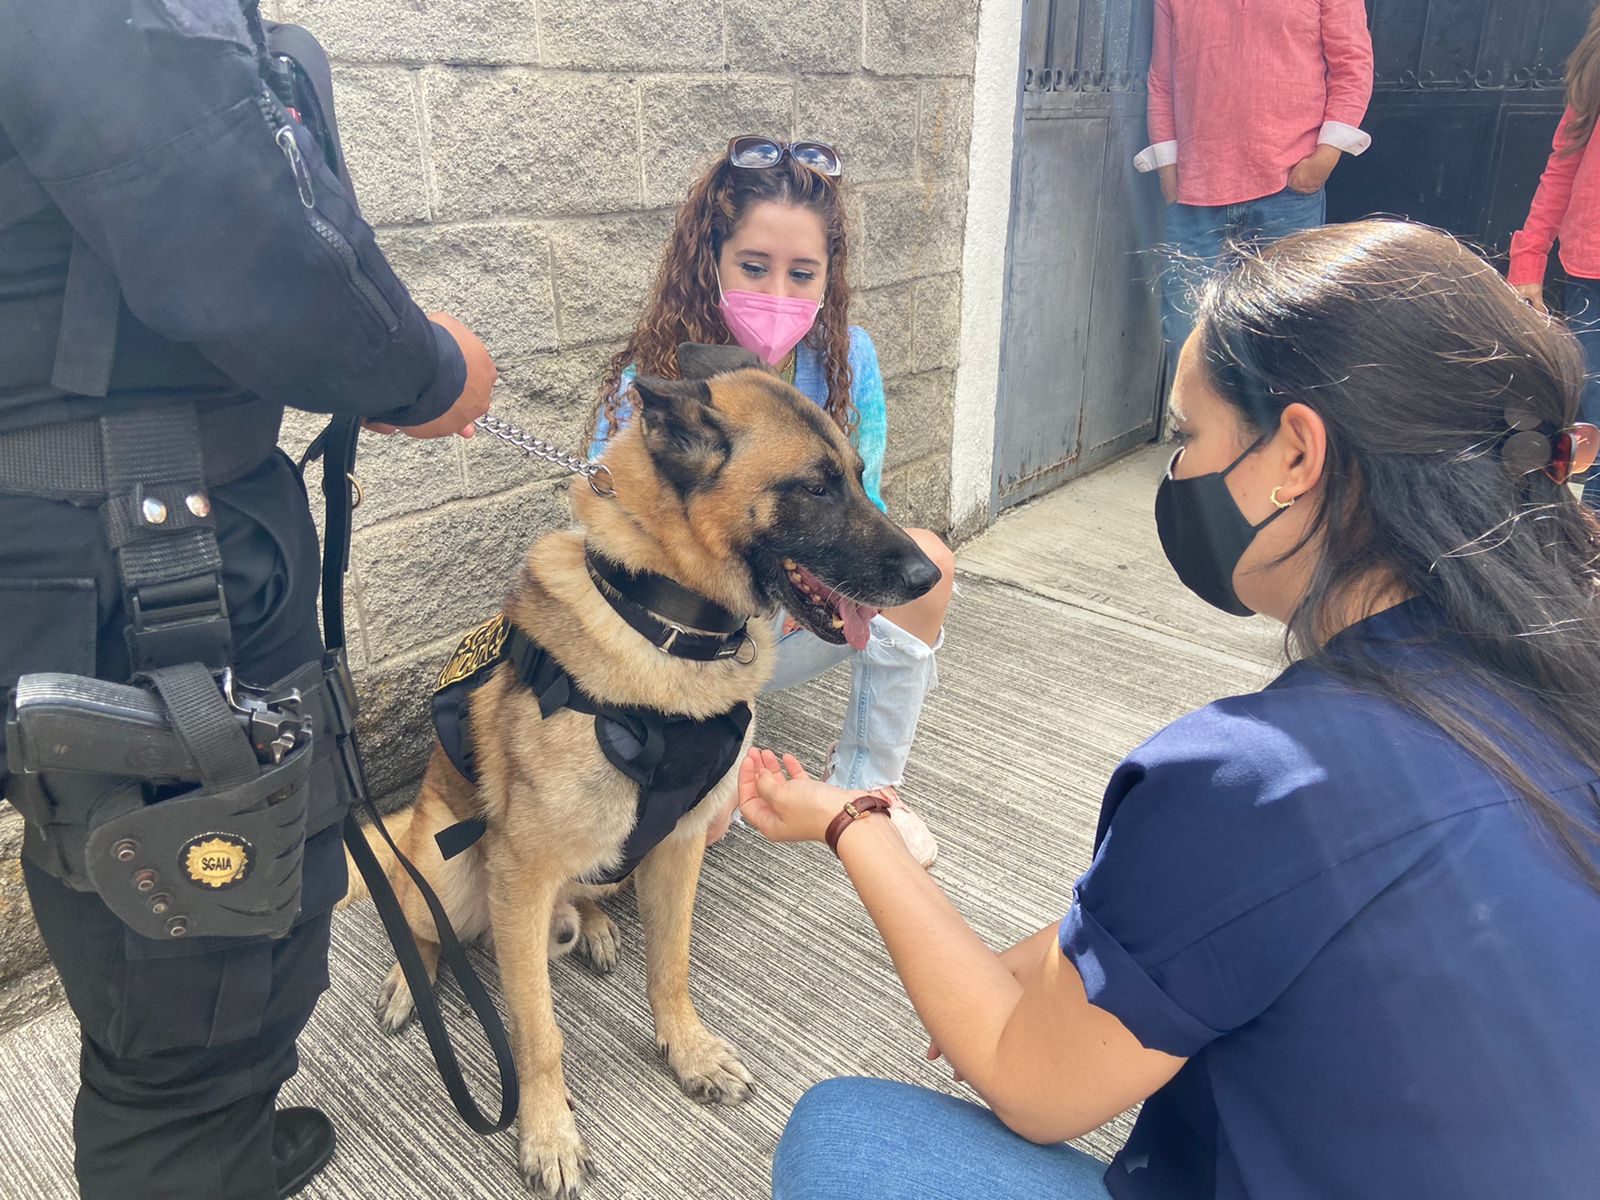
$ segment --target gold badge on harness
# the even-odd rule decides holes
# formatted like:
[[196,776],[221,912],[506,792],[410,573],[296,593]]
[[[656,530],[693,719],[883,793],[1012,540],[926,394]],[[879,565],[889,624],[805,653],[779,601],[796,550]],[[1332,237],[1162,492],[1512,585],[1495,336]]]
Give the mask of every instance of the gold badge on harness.
[[180,851],[182,865],[193,882],[205,887],[220,889],[241,882],[249,873],[252,863],[250,843],[236,835],[221,833],[207,833],[191,838]]
[[510,625],[503,614],[498,614],[471,631],[464,637],[441,672],[435,686],[437,692],[472,676],[498,660],[510,631]]

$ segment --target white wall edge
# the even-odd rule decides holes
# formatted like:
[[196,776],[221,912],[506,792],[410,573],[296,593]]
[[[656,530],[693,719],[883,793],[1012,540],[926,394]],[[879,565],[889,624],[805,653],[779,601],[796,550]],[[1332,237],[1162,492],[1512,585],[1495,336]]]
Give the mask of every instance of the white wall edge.
[[950,498],[952,532],[958,535],[975,533],[989,523],[1002,340],[1004,295],[1021,56],[1024,0],[981,0],[975,62],[962,275],[960,351],[955,385]]

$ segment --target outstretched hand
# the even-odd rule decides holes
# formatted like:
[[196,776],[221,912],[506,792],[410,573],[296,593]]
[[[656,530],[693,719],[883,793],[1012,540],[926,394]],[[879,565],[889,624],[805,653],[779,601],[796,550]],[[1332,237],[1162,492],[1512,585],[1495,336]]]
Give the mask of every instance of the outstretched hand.
[[829,825],[848,801],[863,793],[837,787],[812,779],[797,759],[791,755],[778,756],[772,750],[752,748],[741,763],[738,781],[738,807],[745,821],[773,842],[823,841]]

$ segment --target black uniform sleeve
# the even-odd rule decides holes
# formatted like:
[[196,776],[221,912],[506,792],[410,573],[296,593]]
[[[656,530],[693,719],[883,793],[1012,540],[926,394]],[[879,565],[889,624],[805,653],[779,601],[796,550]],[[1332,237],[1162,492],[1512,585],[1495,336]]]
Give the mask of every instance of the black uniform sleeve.
[[236,0],[0,0],[0,122],[27,167],[79,233],[115,271],[129,310],[167,339],[191,342],[243,388],[275,402],[319,412],[356,414],[400,425],[424,424],[450,408],[465,382],[465,364],[453,338],[427,320],[395,275],[308,133],[290,118],[262,82],[245,20]]

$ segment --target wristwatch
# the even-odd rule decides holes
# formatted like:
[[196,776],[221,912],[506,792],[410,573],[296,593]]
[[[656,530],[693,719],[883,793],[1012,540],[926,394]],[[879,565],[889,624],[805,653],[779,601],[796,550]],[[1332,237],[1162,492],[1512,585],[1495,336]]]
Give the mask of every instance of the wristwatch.
[[837,843],[844,830],[853,823],[873,813],[888,814],[891,807],[889,800],[880,793],[871,792],[849,801],[832,821],[825,832],[825,839],[829,848],[837,855]]

